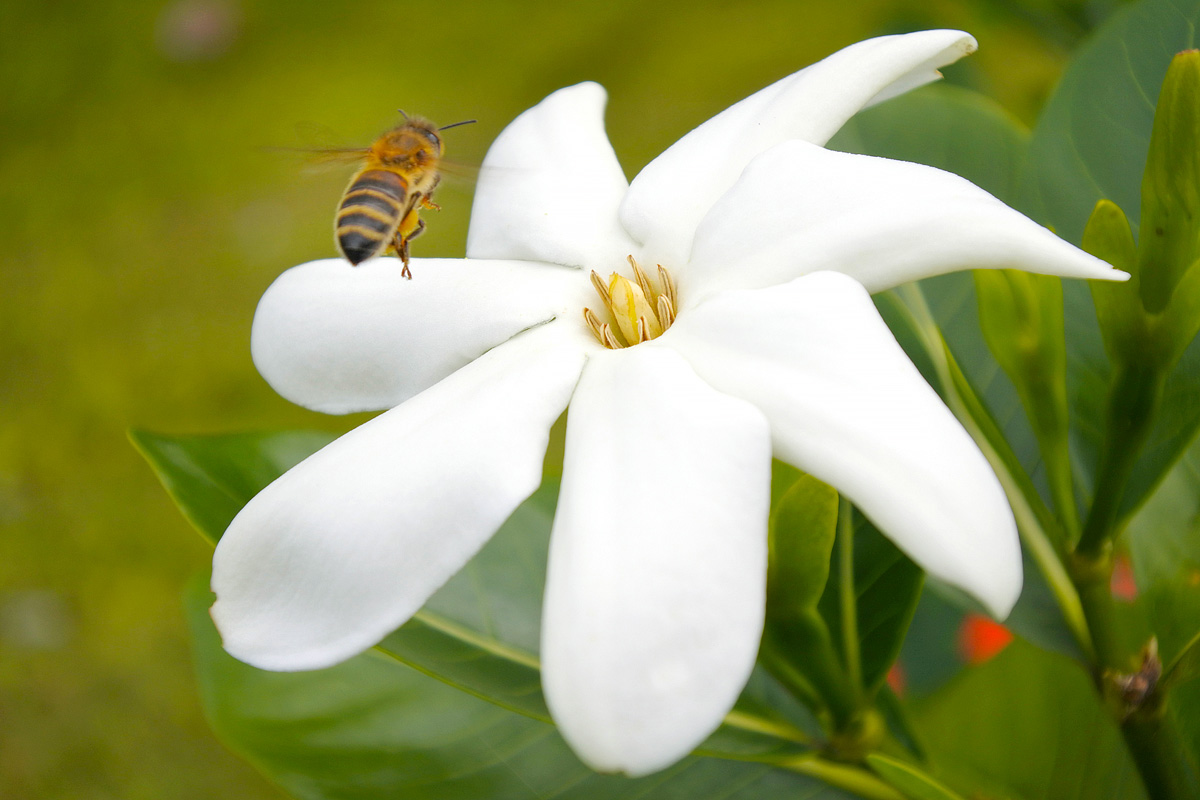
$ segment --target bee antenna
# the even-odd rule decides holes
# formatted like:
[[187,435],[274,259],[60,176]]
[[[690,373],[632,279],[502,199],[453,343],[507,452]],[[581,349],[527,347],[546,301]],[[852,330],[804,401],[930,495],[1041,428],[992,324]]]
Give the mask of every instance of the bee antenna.
[[409,117],[408,116],[403,109],[397,109],[398,113],[400,113],[405,120],[406,121],[408,121]]
[[464,125],[476,123],[478,121],[474,119],[467,120],[458,122],[448,125],[442,126],[438,128],[439,131],[443,131],[452,128]]

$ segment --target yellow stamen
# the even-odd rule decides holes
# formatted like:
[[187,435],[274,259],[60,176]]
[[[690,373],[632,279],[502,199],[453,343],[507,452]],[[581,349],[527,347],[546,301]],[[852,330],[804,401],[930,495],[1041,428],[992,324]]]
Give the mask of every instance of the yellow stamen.
[[644,296],[648,299],[653,297],[655,293],[649,282],[648,278],[632,255],[626,257],[633,270],[635,279]]
[[665,294],[659,296],[657,300],[657,314],[664,330],[673,324],[675,316],[673,305],[670,299]]
[[669,300],[672,308],[678,308],[678,303],[676,293],[676,287],[670,273],[659,263],[657,267],[660,281],[663,287],[663,293]]

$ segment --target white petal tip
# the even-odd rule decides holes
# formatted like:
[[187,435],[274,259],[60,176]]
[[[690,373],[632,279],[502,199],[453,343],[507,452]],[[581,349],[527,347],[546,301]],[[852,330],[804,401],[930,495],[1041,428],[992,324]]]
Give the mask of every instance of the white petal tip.
[[310,671],[328,668],[347,660],[374,645],[384,634],[354,632],[339,639],[306,643],[280,641],[262,633],[262,620],[255,620],[253,615],[241,614],[218,598],[210,609],[210,615],[221,636],[223,649],[236,659],[261,670],[276,672],[293,672]]
[[991,547],[986,548],[991,553],[977,552],[965,562],[960,562],[954,574],[943,572],[940,577],[959,588],[973,598],[994,618],[1001,621],[1007,618],[1018,601],[1023,587],[1023,570],[1017,534],[1015,528],[998,533]]
[[991,593],[989,597],[983,597],[979,598],[989,613],[998,621],[1004,621],[1010,615],[1020,596],[1023,584],[1023,576],[1018,569],[1014,579],[1006,580],[1006,585]]

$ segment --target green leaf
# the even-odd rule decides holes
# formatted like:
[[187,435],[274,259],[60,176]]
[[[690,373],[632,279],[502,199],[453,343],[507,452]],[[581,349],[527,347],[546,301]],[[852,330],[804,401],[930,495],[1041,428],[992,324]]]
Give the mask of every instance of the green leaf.
[[830,633],[816,607],[827,582],[838,517],[839,498],[835,490],[813,477],[795,472],[792,486],[778,494],[769,521],[768,602],[760,659],[770,672],[817,713],[830,713],[834,725],[847,725],[857,712],[858,691],[835,651]]
[[912,800],[962,800],[962,797],[914,767],[901,761],[877,753],[866,756],[867,763],[877,774]]
[[[411,621],[384,639],[378,651],[462,691],[538,721],[550,720],[542,695],[537,657],[546,556],[557,495],[557,481],[550,480],[516,510],[482,551],[429,600]],[[285,432],[251,435],[177,438],[137,434],[137,441],[183,511],[214,542],[243,504],[282,472],[331,438],[324,434]],[[801,753],[809,736],[800,729],[816,730],[812,718],[765,674],[758,674],[725,724],[710,740],[709,750],[740,758],[785,758]]]
[[[870,695],[882,684],[890,667],[898,656],[904,637],[920,596],[924,573],[866,519],[855,512],[853,540],[853,581],[863,686]],[[834,548],[829,580],[819,603],[819,608],[829,630],[842,631],[842,613],[839,598],[842,585],[839,548]]]
[[[1170,671],[1187,668],[1195,656],[1195,635],[1200,626],[1200,443],[1194,443],[1179,463],[1169,472],[1156,492],[1131,520],[1124,536],[1128,543],[1138,594],[1137,603],[1148,614],[1150,627],[1158,638],[1159,650]],[[1167,705],[1178,721],[1194,757],[1200,762],[1200,681],[1185,682],[1172,678]]]
[[[1034,129],[1025,186],[1026,210],[1070,241],[1079,242],[1087,219],[1098,200],[1107,197],[1132,216],[1140,206],[1142,180],[1153,122],[1156,99],[1173,55],[1196,45],[1196,22],[1200,17],[1200,0],[1150,0],[1126,7],[1111,18],[1090,41],[1078,50]],[[1139,219],[1131,218],[1136,228]]]
[[1178,465],[1170,471],[1157,492],[1131,520],[1125,532],[1125,539],[1129,547],[1139,603],[1147,606],[1152,629],[1159,639],[1159,651],[1168,663],[1177,656],[1200,628],[1200,443],[1193,445]]
[[1029,800],[1143,800],[1145,793],[1118,730],[1099,701],[1086,674],[1070,661],[1015,639],[999,656],[980,666],[968,669],[939,692],[914,704],[913,717],[932,762],[940,768],[938,777],[969,796],[990,796]]
[[850,796],[801,775],[754,761],[691,757],[657,775],[639,780],[596,774],[579,762],[551,726],[455,690],[375,652],[365,653],[330,669],[298,673],[263,672],[236,661],[223,651],[207,611],[211,598],[204,581],[196,581],[188,592],[187,603],[202,699],[211,724],[223,740],[291,794],[304,800],[373,800],[384,797],[411,800],[512,800],[550,797],[624,800],[684,797],[710,800],[805,797],[814,800],[847,800]]
[[920,761],[925,761],[927,757],[924,749],[912,726],[906,706],[886,682],[880,688],[875,699],[877,709],[883,717],[884,724],[895,740]]
[[1196,634],[1183,648],[1175,658],[1168,666],[1164,672],[1161,684],[1162,689],[1166,691],[1200,677],[1200,633]]
[[1019,187],[1020,169],[1025,156],[1028,132],[996,102],[970,90],[948,85],[930,85],[865,110],[854,116],[828,143],[829,149],[880,156],[930,165],[959,174],[1001,199],[1013,199]]
[[185,517],[210,543],[216,543],[236,514],[247,501],[282,473],[334,439],[336,435],[314,431],[291,431],[219,436],[166,436],[133,429],[129,434],[132,443],[145,458]]
[[768,531],[769,541],[768,612],[774,616],[792,616],[815,608],[828,579],[830,557],[835,537],[838,511],[838,494],[833,488],[808,475],[801,475],[771,511]]
[[[1195,46],[1200,0],[1146,0],[1116,13],[1090,42],[1078,51],[1033,132],[1023,195],[1023,208],[1068,240],[1079,242],[1086,221],[1100,199],[1109,199],[1126,212],[1135,231],[1139,224],[1142,181],[1153,124],[1155,104],[1169,64],[1176,53]],[[1090,301],[1077,282],[1064,282],[1068,351],[1069,392],[1072,399],[1074,466],[1087,495],[1092,493],[1105,424],[1105,401],[1110,371]],[[1200,405],[1193,401],[1200,388],[1200,347],[1190,346],[1165,389],[1160,414],[1129,479],[1119,514],[1123,518],[1136,509],[1192,441],[1200,424]]]

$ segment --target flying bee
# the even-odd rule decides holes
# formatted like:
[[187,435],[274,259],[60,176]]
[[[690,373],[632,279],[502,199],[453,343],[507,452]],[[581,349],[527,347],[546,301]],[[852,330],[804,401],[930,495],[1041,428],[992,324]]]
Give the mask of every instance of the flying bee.
[[386,252],[395,252],[403,263],[402,276],[411,279],[409,267],[409,243],[425,229],[425,221],[419,218],[422,209],[436,210],[440,207],[431,200],[440,179],[439,167],[445,150],[438,131],[475,121],[471,120],[439,128],[427,120],[405,116],[405,122],[386,133],[362,153],[365,162],[351,180],[341,200],[335,219],[335,236],[339,250],[350,263],[355,265]]

